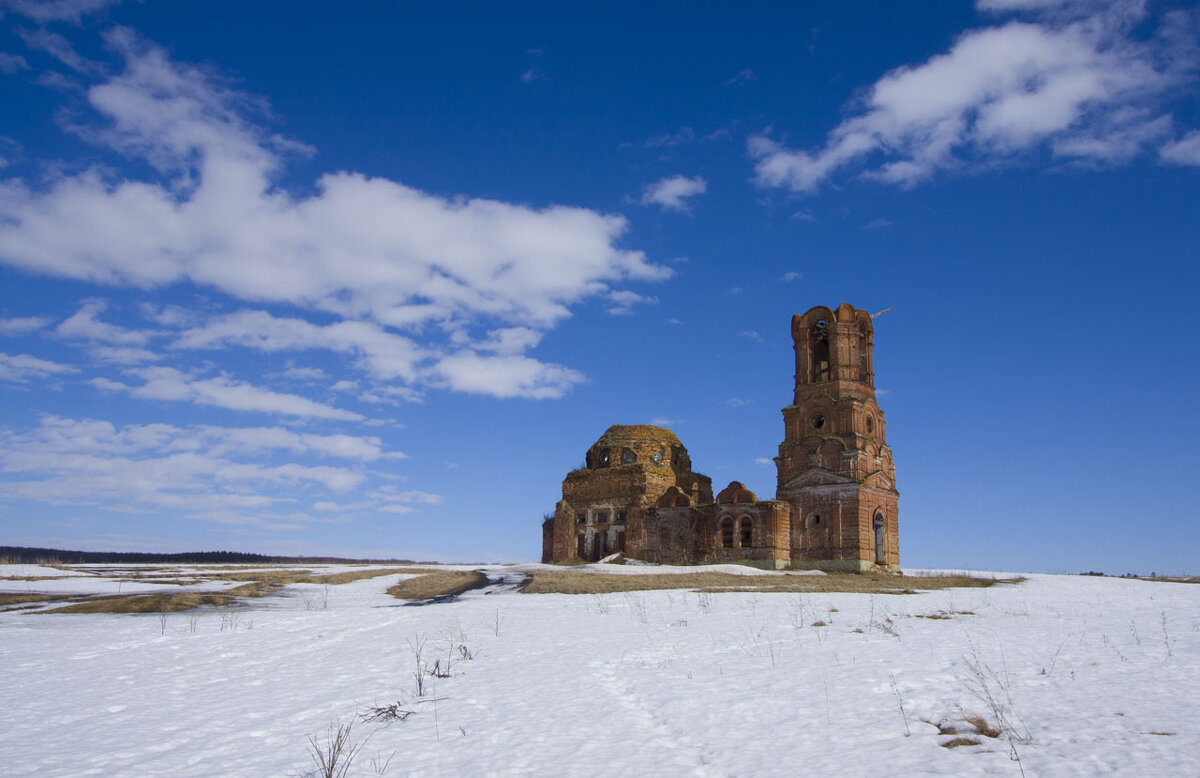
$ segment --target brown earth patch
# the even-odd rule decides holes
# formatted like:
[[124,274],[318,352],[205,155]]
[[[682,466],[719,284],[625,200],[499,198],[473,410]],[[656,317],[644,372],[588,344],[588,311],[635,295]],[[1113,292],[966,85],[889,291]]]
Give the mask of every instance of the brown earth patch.
[[740,575],[711,572],[668,574],[614,574],[561,570],[539,570],[531,573],[531,580],[523,591],[527,593],[596,594],[632,591],[674,589],[695,589],[706,592],[853,592],[887,594],[913,594],[920,590],[933,590],[949,588],[979,588],[1022,579],[1001,580],[963,576],[931,576],[913,577],[879,574],[833,573],[821,576]]
[[421,600],[458,595],[468,590],[485,585],[489,579],[480,571],[420,571],[424,574],[404,580],[387,589],[387,593],[398,599]]

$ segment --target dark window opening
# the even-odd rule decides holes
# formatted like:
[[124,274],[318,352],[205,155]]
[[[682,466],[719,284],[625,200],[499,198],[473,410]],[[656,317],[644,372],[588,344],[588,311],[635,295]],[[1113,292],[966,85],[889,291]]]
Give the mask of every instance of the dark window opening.
[[608,449],[603,449],[599,452],[598,461],[598,467],[603,468],[608,467],[610,463],[610,453]]
[[870,358],[870,344],[865,329],[859,329],[859,380],[865,383],[870,383],[870,375],[871,371]]
[[820,524],[821,518],[819,515],[813,515],[811,520],[811,524],[815,526],[816,525]]
[[752,523],[751,519],[747,517],[743,517],[740,521],[739,541],[742,548],[749,548],[752,544]]
[[637,455],[630,448],[623,448],[621,454],[621,464],[627,464],[636,463],[637,459]]
[[616,523],[620,524],[624,524],[626,521],[626,511],[622,510],[617,512]]
[[874,518],[875,552],[875,560],[877,564],[884,564],[886,560],[885,533],[885,520],[882,514],[877,513]]
[[586,538],[584,534],[579,534],[577,540],[577,556],[581,559],[586,558]]
[[812,381],[817,382],[822,382],[830,380],[830,352],[828,322],[822,319],[813,325],[811,333]]
[[595,513],[595,519],[597,523],[606,523],[608,520],[608,513],[605,511],[599,511]]
[[812,416],[811,421],[812,426],[816,429],[822,429],[825,424],[825,419],[823,415],[819,413],[817,413]]
[[874,430],[874,422],[873,417],[867,415],[866,420],[866,429],[868,433],[872,433]]
[[721,539],[722,547],[727,549],[734,547],[734,525],[731,519],[726,518],[721,524]]
[[577,517],[577,524],[586,524],[586,514],[581,513]]
[[625,532],[623,530],[616,532],[616,551],[624,554],[626,550],[625,539]]

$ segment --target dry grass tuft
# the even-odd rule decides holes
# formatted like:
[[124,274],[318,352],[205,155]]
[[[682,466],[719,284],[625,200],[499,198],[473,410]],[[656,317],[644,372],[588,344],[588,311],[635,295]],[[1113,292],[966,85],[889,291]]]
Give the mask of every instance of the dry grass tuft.
[[942,748],[950,749],[962,746],[973,746],[982,744],[977,738],[969,737],[956,737],[950,740],[940,744]]
[[648,590],[677,589],[696,589],[706,592],[853,592],[887,594],[915,594],[917,589],[930,590],[957,587],[988,587],[1000,582],[994,579],[951,576],[908,578],[901,576],[872,573],[835,573],[822,576],[740,575],[711,572],[668,574],[653,573],[632,575],[566,570],[539,570],[533,572],[524,593],[595,594]]
[[236,597],[229,593],[194,592],[174,593],[160,592],[145,594],[119,595],[95,597],[83,601],[39,612],[53,614],[89,614],[102,613],[115,614],[138,613],[163,613],[184,611],[206,606],[216,607],[234,604]]
[[0,606],[10,606],[50,602],[71,599],[71,595],[56,595],[32,593],[0,593]]
[[990,738],[998,738],[1002,733],[1000,729],[990,724],[984,717],[977,715],[964,717],[964,721],[972,726],[978,734]]
[[972,615],[976,614],[972,611],[938,611],[932,614],[913,614],[912,618],[918,618],[934,620],[946,620],[951,619],[955,616]]
[[387,593],[399,599],[418,600],[425,600],[441,597],[455,596],[471,589],[486,585],[489,579],[480,571],[440,571],[430,572],[422,570],[422,574],[414,578],[406,579],[387,589]]

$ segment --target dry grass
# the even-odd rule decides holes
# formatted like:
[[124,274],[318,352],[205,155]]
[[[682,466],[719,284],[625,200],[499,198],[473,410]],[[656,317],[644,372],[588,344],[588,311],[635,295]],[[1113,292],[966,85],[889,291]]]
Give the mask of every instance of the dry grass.
[[161,613],[185,611],[207,606],[216,607],[234,604],[237,598],[229,593],[198,592],[170,593],[160,593],[102,596],[39,612],[51,614],[89,614],[104,613],[113,614],[136,613]]
[[[401,573],[426,573],[423,568],[375,568],[320,575],[314,575],[311,570],[267,570],[256,572],[227,572],[196,579],[194,572],[176,579],[162,578],[160,570],[155,570],[156,578],[137,578],[140,583],[174,584],[187,584],[211,581],[245,581],[240,585],[217,592],[160,592],[118,595],[93,596],[59,607],[41,611],[41,613],[157,613],[185,611],[203,607],[221,607],[236,604],[239,599],[257,598],[276,593],[285,586],[299,583],[337,585],[365,579]],[[78,600],[77,596],[46,597],[57,600],[69,599]]]
[[70,599],[71,595],[58,595],[27,593],[0,593],[0,606],[9,606],[30,604],[48,602]]
[[973,746],[982,744],[977,738],[969,737],[956,737],[939,745],[944,748],[950,749],[962,746]]
[[437,571],[433,572],[421,571],[423,574],[413,578],[404,580],[387,589],[387,593],[399,599],[424,600],[440,597],[454,596],[486,584],[488,580],[484,574],[478,571]]
[[1000,582],[994,579],[976,578],[965,576],[909,577],[871,573],[835,573],[822,576],[740,575],[711,572],[668,574],[655,573],[631,575],[564,570],[539,570],[532,573],[530,582],[524,589],[525,593],[597,594],[632,591],[671,589],[695,589],[706,592],[850,592],[886,594],[914,594],[918,590],[972,587],[988,587]]
[[983,716],[975,715],[964,717],[963,721],[972,726],[978,734],[990,738],[998,738],[1002,733],[1000,729],[992,725]]

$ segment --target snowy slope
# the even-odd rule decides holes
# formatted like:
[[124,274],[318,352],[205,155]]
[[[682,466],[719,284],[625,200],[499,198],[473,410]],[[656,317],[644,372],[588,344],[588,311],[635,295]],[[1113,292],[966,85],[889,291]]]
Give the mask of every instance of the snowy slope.
[[[374,775],[391,756],[385,775],[1021,775],[1200,776],[1200,586],[1102,578],[1034,575],[1022,584],[911,595],[696,593],[673,591],[587,596],[470,593],[454,603],[405,607],[383,592],[399,575],[329,587],[328,608],[321,607],[323,587],[296,585],[245,610],[171,614],[164,625],[158,615],[43,615],[0,612],[0,765],[12,776],[287,776],[310,770],[307,737],[354,718],[361,707],[404,700],[415,715],[390,725],[357,723],[351,737],[366,742],[349,775]],[[996,720],[980,692],[990,692],[1023,740],[979,738],[984,745],[946,749],[934,723],[980,714]],[[413,645],[424,639],[424,663],[455,656],[449,679],[425,676],[426,696],[415,694]],[[456,646],[465,645],[476,657],[465,661]]]

